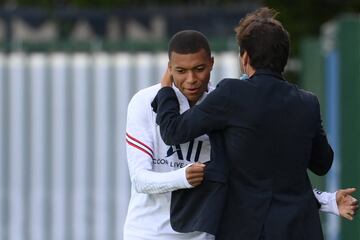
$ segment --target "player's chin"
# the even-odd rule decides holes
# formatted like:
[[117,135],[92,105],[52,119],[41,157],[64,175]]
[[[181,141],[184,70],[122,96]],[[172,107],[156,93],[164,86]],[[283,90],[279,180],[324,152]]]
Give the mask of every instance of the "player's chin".
[[191,102],[195,102],[199,99],[199,95],[197,94],[188,94],[186,95],[187,99]]

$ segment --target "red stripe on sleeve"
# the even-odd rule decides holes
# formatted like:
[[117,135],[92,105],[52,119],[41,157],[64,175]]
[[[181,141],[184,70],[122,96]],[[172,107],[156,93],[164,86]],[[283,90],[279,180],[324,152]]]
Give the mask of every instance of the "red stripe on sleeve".
[[127,140],[125,141],[131,146],[145,153],[151,157],[151,159],[154,159],[153,155],[149,153],[149,152],[142,148],[132,143]]
[[152,149],[148,146],[139,140],[131,136],[127,133],[126,132],[126,136],[133,140],[134,141],[140,144],[146,148],[153,154],[154,154]]

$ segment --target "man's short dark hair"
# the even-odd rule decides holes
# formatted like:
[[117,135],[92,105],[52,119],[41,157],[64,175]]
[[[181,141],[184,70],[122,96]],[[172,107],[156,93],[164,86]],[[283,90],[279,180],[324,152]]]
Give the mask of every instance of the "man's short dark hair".
[[168,47],[168,55],[170,60],[171,55],[172,51],[180,54],[188,54],[195,53],[201,50],[202,49],[204,49],[209,56],[210,57],[211,56],[211,52],[207,38],[200,32],[199,31],[191,30],[185,30],[178,32],[170,39]]
[[289,55],[290,42],[288,33],[279,21],[275,19],[277,12],[271,9],[265,7],[259,9],[252,13],[248,14],[245,18],[241,19],[237,27],[235,28],[237,41],[240,48],[240,55],[242,56],[245,51],[248,53],[250,60],[250,65],[255,69],[268,69],[282,73],[287,62]]

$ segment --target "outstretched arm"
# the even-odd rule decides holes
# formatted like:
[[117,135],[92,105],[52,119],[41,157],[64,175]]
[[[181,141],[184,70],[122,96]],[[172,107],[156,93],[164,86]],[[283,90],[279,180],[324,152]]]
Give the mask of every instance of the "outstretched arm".
[[358,209],[358,201],[351,194],[357,190],[354,188],[348,188],[346,189],[339,189],[338,191],[331,193],[327,192],[323,192],[316,189],[314,191],[315,196],[320,204],[321,204],[320,211],[334,214],[340,216],[349,220],[352,220]]
[[354,188],[349,188],[345,189],[341,189],[336,192],[336,200],[339,211],[340,216],[341,216],[349,220],[353,220],[353,218],[357,211],[359,207],[358,200],[351,195],[351,194],[355,192],[357,190]]

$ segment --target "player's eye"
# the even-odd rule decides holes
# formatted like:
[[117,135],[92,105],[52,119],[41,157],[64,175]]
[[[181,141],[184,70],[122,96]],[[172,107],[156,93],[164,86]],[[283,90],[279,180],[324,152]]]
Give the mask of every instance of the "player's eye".
[[183,69],[176,69],[176,72],[179,73],[185,73],[185,70]]
[[198,67],[197,66],[196,71],[201,72],[205,70],[205,67],[201,66],[202,67]]

